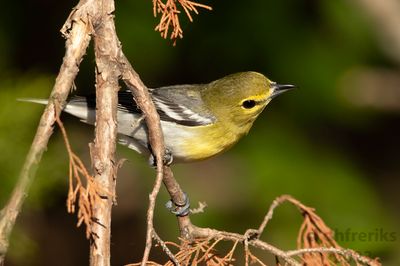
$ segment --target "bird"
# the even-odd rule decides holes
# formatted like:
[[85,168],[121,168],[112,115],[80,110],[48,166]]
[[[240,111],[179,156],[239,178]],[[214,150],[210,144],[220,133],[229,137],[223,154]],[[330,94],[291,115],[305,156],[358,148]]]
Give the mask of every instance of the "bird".
[[[256,119],[272,99],[281,94],[297,86],[286,84],[279,84],[270,80],[265,76],[257,72],[250,71],[231,74],[206,84],[175,85],[156,88],[149,88],[149,92],[160,118],[166,149],[170,157],[169,162],[190,162],[202,160],[215,156],[229,149],[248,133]],[[142,113],[129,90],[118,91],[117,126],[119,143],[142,154],[151,156],[148,140],[148,132]],[[95,125],[96,109],[95,95],[89,96],[72,96],[67,102],[63,111],[79,118],[82,122]],[[42,104],[48,104],[48,99],[25,98],[20,100]]]

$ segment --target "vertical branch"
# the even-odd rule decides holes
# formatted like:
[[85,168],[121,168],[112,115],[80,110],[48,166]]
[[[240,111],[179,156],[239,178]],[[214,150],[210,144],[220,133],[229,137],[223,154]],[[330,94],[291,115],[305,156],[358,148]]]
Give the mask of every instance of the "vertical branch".
[[56,116],[55,110],[59,110],[63,106],[73,84],[73,82],[79,70],[79,65],[85,53],[90,40],[91,28],[87,20],[83,19],[73,21],[73,16],[72,14],[65,24],[69,27],[64,27],[65,31],[63,33],[66,38],[66,50],[61,67],[50,96],[50,100],[43,113],[32,144],[23,166],[19,175],[17,183],[6,206],[1,210],[0,217],[0,266],[4,260],[9,243],[8,239],[29,189],[32,182],[43,153],[46,149],[48,141],[53,131],[53,126]]
[[146,265],[150,252],[152,244],[153,226],[153,221],[156,198],[160,189],[164,173],[163,172],[163,161],[165,149],[164,146],[164,141],[159,116],[157,112],[146,87],[140,79],[138,74],[134,70],[125,56],[121,53],[119,60],[121,64],[122,75],[122,79],[129,88],[130,88],[137,103],[144,115],[149,134],[149,142],[156,160],[157,166],[157,177],[152,191],[149,196],[149,205],[147,213],[147,222],[146,241],[144,253],[141,265]]
[[[167,190],[170,195],[172,202],[177,203],[184,203],[185,199],[185,196],[179,184],[174,177],[172,170],[169,166],[164,166],[164,176],[163,181],[165,186]],[[191,241],[193,237],[191,234],[194,229],[190,219],[189,215],[181,217],[182,216],[177,216],[180,233],[182,239]]]
[[110,265],[111,223],[111,214],[115,196],[115,183],[117,167],[115,161],[117,126],[117,115],[118,89],[118,78],[120,74],[116,60],[120,49],[120,44],[116,36],[113,17],[114,7],[114,0],[98,0],[98,14],[100,17],[95,26],[94,44],[96,61],[96,107],[97,105],[96,116],[95,139],[91,147],[92,161],[95,173],[94,181],[108,192],[108,195],[101,195],[102,201],[92,207],[94,223],[93,222],[94,241],[90,248],[90,265],[103,266]]
[[[145,250],[141,264],[146,266],[152,244],[153,228],[153,220],[156,198],[161,186],[161,182],[163,181],[174,203],[184,202],[185,198],[184,194],[174,177],[172,171],[169,166],[163,166],[163,161],[165,149],[163,136],[159,116],[157,112],[146,87],[140,79],[138,74],[134,70],[125,56],[121,53],[119,61],[121,63],[122,79],[131,90],[137,103],[144,115],[149,133],[149,140],[153,153],[157,160],[157,177],[152,191],[149,196],[149,205],[147,215],[147,226]],[[189,216],[185,216],[183,217],[178,217],[178,222],[182,239],[191,239],[191,233],[194,229],[194,227],[191,223]]]

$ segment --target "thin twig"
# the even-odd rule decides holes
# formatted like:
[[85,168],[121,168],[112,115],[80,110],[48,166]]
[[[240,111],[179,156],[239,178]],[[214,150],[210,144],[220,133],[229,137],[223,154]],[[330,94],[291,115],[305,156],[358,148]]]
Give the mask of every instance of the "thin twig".
[[49,139],[53,132],[53,125],[55,121],[55,107],[59,108],[63,106],[71,89],[73,86],[73,82],[79,70],[79,65],[85,53],[89,43],[92,29],[86,17],[69,24],[65,29],[64,35],[66,38],[66,50],[64,58],[50,96],[50,100],[43,113],[33,141],[30,149],[20,173],[16,184],[8,202],[4,208],[0,211],[0,264],[3,263],[6,252],[9,244],[8,239],[24,201],[27,195],[43,153],[46,149]]
[[279,205],[291,198],[289,195],[283,195],[278,197],[272,202],[272,203],[263,221],[260,225],[257,231],[258,236],[257,237],[259,238],[265,229],[266,226],[268,222],[272,219],[274,211]]
[[147,222],[146,237],[146,241],[144,253],[141,265],[145,266],[148,260],[148,259],[152,245],[151,237],[153,233],[154,229],[153,221],[154,213],[156,198],[159,192],[162,182],[162,174],[157,173],[157,175],[155,183],[153,187],[153,189],[149,196],[149,206],[147,212]]
[[231,249],[226,255],[224,258],[225,260],[229,262],[232,261],[233,255],[236,249],[237,245],[240,242],[238,241],[239,240],[235,241]]
[[148,131],[149,142],[154,156],[155,156],[157,165],[157,174],[153,189],[149,196],[149,205],[147,213],[147,220],[146,243],[142,261],[142,265],[144,266],[148,260],[152,243],[153,220],[156,198],[159,192],[162,182],[164,173],[163,172],[163,162],[165,149],[163,135],[161,128],[159,116],[149,94],[148,90],[123,53],[121,53],[118,59],[119,60],[122,74],[122,79],[131,90],[135,100],[144,115]]
[[[256,263],[260,265],[265,265],[264,262],[250,251],[250,247],[256,248],[267,252],[275,257],[277,261],[277,265],[281,265],[279,261],[283,261],[283,265],[295,266],[308,265],[324,265],[331,266],[335,265],[348,266],[352,260],[358,265],[377,266],[381,265],[378,259],[372,259],[362,256],[354,251],[345,249],[339,247],[330,234],[330,229],[325,225],[320,217],[315,213],[313,208],[306,206],[289,195],[283,195],[275,200],[269,210],[265,220],[270,220],[272,216],[272,212],[277,206],[286,201],[291,203],[298,208],[305,218],[300,230],[301,237],[306,239],[302,241],[309,241],[308,238],[303,236],[310,230],[316,233],[315,238],[311,240],[315,244],[328,245],[315,247],[301,248],[295,250],[285,251],[259,239],[257,234],[257,230],[252,229],[246,230],[245,234],[232,233],[208,228],[199,228],[189,223],[187,230],[190,234],[190,238],[182,238],[180,245],[168,243],[168,245],[179,247],[179,251],[175,254],[175,258],[183,265],[198,265],[204,263],[207,265],[231,265],[233,253],[238,243],[243,243],[244,247],[244,253],[245,265]],[[217,244],[223,241],[230,241],[234,242],[233,246],[229,252],[223,257],[216,255],[214,251]],[[164,265],[168,266],[172,265],[170,261]]]
[[[221,237],[217,238],[215,238],[215,240],[207,249],[203,251],[204,253],[204,255],[197,260],[202,261],[204,260],[208,257],[209,254],[219,242],[223,240],[223,238]],[[207,243],[210,241],[206,241]]]
[[289,256],[282,250],[279,249],[272,245],[258,239],[253,239],[249,240],[247,235],[223,231],[207,228],[201,228],[193,226],[191,230],[194,237],[199,238],[217,239],[221,238],[226,241],[236,241],[243,242],[246,246],[246,241],[248,245],[259,249],[267,251],[272,254],[281,258],[289,265],[294,266],[301,266],[298,262]]
[[205,202],[198,202],[198,207],[190,210],[191,215],[192,214],[195,214],[204,213],[204,212],[207,207],[207,203]]
[[372,259],[361,255],[349,249],[345,249],[332,247],[320,247],[318,248],[311,248],[299,249],[290,251],[286,251],[287,255],[292,257],[302,255],[308,253],[329,253],[338,254],[346,258],[350,258],[354,260],[356,262],[364,263],[364,264],[373,266],[377,266],[381,265],[378,261],[377,259]]
[[162,249],[167,255],[174,264],[175,266],[179,266],[180,264],[166,244],[158,235],[153,228],[152,234],[153,232],[153,237],[161,247]]

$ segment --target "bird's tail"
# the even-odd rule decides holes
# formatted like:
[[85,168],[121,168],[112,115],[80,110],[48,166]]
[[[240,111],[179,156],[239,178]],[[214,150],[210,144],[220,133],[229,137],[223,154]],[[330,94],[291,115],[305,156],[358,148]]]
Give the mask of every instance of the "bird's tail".
[[[74,96],[74,97],[69,100],[67,104],[64,108],[63,111],[72,115],[79,118],[81,121],[86,123],[93,124],[95,120],[95,108],[89,103],[88,102],[85,97]],[[46,105],[48,104],[48,100],[46,99],[30,98],[21,98],[16,100],[20,101],[36,103]]]
[[44,105],[47,105],[48,104],[48,100],[46,99],[30,98],[18,98],[17,101],[28,102],[36,103]]

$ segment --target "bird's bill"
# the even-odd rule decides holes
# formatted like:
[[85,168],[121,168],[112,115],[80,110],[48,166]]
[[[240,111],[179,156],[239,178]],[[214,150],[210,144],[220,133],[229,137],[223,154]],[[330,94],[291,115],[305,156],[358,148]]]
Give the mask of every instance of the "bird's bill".
[[279,95],[285,92],[293,89],[297,87],[295,85],[285,84],[281,84],[273,83],[271,87],[272,88],[272,92],[270,97],[271,99],[274,98]]

